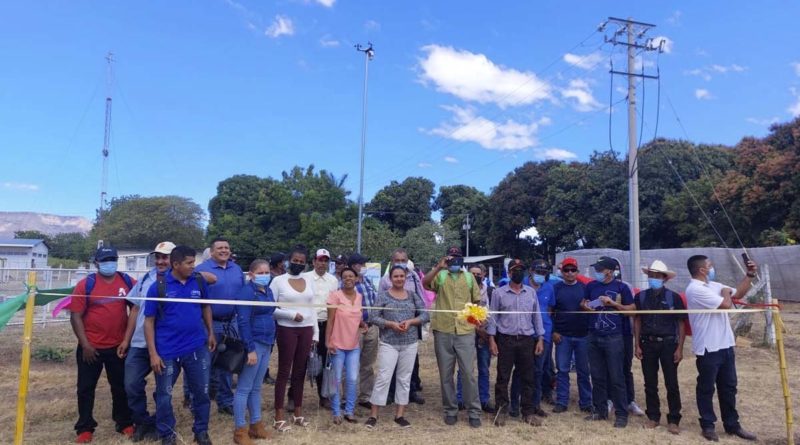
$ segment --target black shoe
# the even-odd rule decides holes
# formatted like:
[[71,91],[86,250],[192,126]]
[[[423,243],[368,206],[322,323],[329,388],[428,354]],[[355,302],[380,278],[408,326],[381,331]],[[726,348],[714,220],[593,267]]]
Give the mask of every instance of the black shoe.
[[410,422],[409,422],[403,417],[399,417],[394,419],[394,422],[402,428],[410,428],[411,426]]
[[584,420],[589,421],[605,421],[608,419],[607,416],[604,416],[600,414],[594,413],[584,418]]
[[270,385],[274,385],[276,382],[276,380],[267,374],[265,377],[263,382],[266,384]]
[[319,407],[324,408],[322,409],[330,410],[331,408],[331,403],[330,399],[325,398],[321,398],[319,402]]
[[173,435],[161,438],[161,445],[177,445],[177,436],[173,434]]
[[580,407],[580,411],[586,413],[592,413],[593,411],[593,407],[591,406],[588,406],[584,407]]
[[497,411],[494,406],[493,407],[489,402],[482,404],[482,411],[483,411],[489,414],[495,414]]
[[373,417],[369,417],[365,423],[365,427],[368,429],[372,429],[376,426],[377,422],[377,418]]
[[481,422],[480,418],[469,418],[469,426],[473,428],[480,428],[481,426]]
[[232,417],[233,413],[233,408],[230,406],[226,406],[228,407],[220,407],[219,406],[218,411],[220,414],[231,415]]
[[363,401],[365,402],[359,402],[358,405],[366,409],[370,409],[372,408],[372,404],[368,401]]
[[548,414],[543,410],[539,407],[535,407],[532,412],[535,415],[539,417],[545,418],[548,417]]
[[154,425],[144,424],[140,425],[136,425],[134,430],[134,434],[130,437],[132,442],[138,442],[146,440],[151,440],[158,439],[157,431]]
[[458,409],[459,411],[463,411],[466,410],[466,406],[464,402],[458,402]]
[[451,426],[456,424],[458,419],[457,416],[445,416],[445,418],[444,420],[445,424]]
[[195,442],[199,445],[212,445],[212,442],[207,432],[195,433],[194,438]]
[[420,405],[424,405],[425,403],[425,399],[418,393],[420,392],[412,392],[409,396],[409,402],[411,403],[415,403]]
[[622,417],[618,417],[615,419],[614,426],[616,428],[624,428],[627,426],[628,420],[627,418]]
[[[553,413],[562,413],[567,411],[567,407],[563,405],[557,404],[556,404],[554,408],[552,410]],[[591,412],[591,409],[588,411]]]
[[757,441],[757,436],[753,433],[749,432],[745,430],[741,427],[734,430],[726,431],[726,433],[730,435],[734,435],[745,440],[752,441]]
[[520,416],[520,412],[519,409],[513,409],[513,408],[509,410],[509,414],[508,415],[513,418],[517,418]]
[[717,442],[719,441],[719,437],[716,432],[715,429],[712,428],[702,429],[702,437],[709,441]]

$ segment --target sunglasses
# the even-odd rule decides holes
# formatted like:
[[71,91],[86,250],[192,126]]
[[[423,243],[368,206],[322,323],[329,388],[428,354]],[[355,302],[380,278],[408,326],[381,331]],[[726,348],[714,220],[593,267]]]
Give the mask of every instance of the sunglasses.
[[563,271],[561,272],[568,273],[576,273],[577,271],[577,269],[573,268],[566,268],[561,270]]

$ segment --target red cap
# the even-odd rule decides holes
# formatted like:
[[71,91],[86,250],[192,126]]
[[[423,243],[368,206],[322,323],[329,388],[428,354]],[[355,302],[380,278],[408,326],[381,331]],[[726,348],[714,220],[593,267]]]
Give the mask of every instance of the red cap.
[[562,261],[561,266],[562,269],[567,266],[570,265],[575,267],[578,268],[578,263],[576,259],[572,257],[567,257]]

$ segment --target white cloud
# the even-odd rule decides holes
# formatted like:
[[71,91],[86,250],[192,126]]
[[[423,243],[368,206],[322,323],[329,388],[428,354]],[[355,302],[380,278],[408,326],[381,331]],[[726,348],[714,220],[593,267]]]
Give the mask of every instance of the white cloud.
[[681,21],[682,13],[680,10],[677,10],[672,13],[672,15],[665,20],[668,24],[675,26],[679,26],[681,25]]
[[664,36],[657,36],[650,41],[650,47],[657,48],[661,45],[661,47],[664,53],[669,54],[673,51],[674,41]]
[[779,117],[763,118],[747,117],[746,122],[761,126],[769,126],[779,122]]
[[315,0],[316,2],[317,3],[325,7],[329,8],[333,7],[336,1],[337,0]]
[[746,70],[746,68],[736,64],[733,64],[729,66],[720,65],[716,64],[712,64],[710,67],[711,70],[720,73],[727,73],[728,71],[735,72],[742,72]]
[[37,191],[40,189],[39,185],[27,183],[9,182],[2,183],[3,188],[12,190],[21,191]]
[[463,142],[474,142],[487,149],[498,150],[521,150],[537,145],[538,141],[535,136],[541,126],[550,124],[550,119],[546,117],[527,123],[520,123],[510,119],[504,122],[496,122],[478,115],[474,109],[470,107],[465,108],[457,106],[445,106],[444,108],[453,113],[452,121],[440,124],[438,128],[432,129],[427,133]]
[[331,47],[337,47],[340,45],[340,41],[337,40],[332,38],[331,36],[327,34],[320,38],[319,42],[322,47],[330,48]]
[[800,116],[800,96],[798,93],[796,88],[792,87],[791,86],[790,91],[792,95],[795,99],[795,103],[791,105],[787,110],[790,114],[794,117]]
[[533,72],[524,72],[498,65],[493,62],[484,55],[456,49],[448,46],[430,45],[421,48],[425,55],[420,61],[421,72],[418,79],[424,84],[433,83],[437,91],[451,94],[464,100],[482,103],[494,103],[503,108],[510,106],[526,105],[551,98],[552,87]]
[[729,73],[740,73],[748,70],[748,67],[735,64],[728,65],[712,64],[708,66],[684,71],[684,75],[690,75],[700,77],[706,81],[710,81],[712,78],[712,73],[726,74]]
[[683,72],[685,75],[689,75],[701,77],[702,79],[706,81],[710,81],[712,77],[711,76],[705,69],[696,68],[698,69],[687,70]]
[[272,38],[277,38],[284,35],[290,36],[294,34],[294,26],[292,21],[289,17],[281,15],[276,15],[274,21],[266,30],[264,34]]
[[577,158],[576,154],[570,151],[564,149],[558,148],[550,148],[546,149],[535,149],[534,153],[537,158],[545,160],[559,160],[564,161]]
[[428,168],[432,167],[432,164],[424,162],[419,162],[417,166],[420,168]]
[[794,71],[797,76],[800,76],[800,62],[795,62],[791,63],[792,68],[793,66]]
[[444,161],[448,163],[457,163],[460,161],[456,158],[451,156],[446,156],[445,158],[444,156]]
[[367,20],[364,24],[364,29],[368,31],[380,31],[381,27],[380,23],[374,20],[370,19],[371,20]]
[[579,55],[568,53],[563,56],[563,60],[567,63],[582,69],[589,70],[593,70],[604,58],[602,54],[598,52],[594,52],[583,56]]
[[574,101],[570,101],[575,109],[581,112],[586,112],[596,110],[602,107],[600,103],[594,98],[589,85],[585,80],[579,79],[574,79],[569,82],[569,86],[561,90],[562,97],[566,99],[574,99]]
[[696,99],[701,100],[709,100],[713,98],[709,90],[705,89],[696,89],[695,91],[695,95]]

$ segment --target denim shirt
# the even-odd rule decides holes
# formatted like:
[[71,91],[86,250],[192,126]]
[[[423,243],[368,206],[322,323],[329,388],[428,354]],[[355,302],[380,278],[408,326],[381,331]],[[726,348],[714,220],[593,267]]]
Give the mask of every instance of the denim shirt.
[[[249,352],[255,351],[255,342],[260,342],[269,345],[273,345],[275,338],[276,328],[273,314],[275,310],[275,306],[256,306],[236,305],[236,309],[239,333]],[[268,287],[261,291],[252,281],[241,288],[236,300],[244,301],[275,302],[272,292]]]

